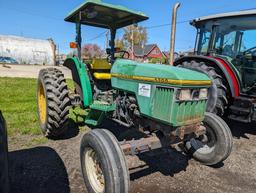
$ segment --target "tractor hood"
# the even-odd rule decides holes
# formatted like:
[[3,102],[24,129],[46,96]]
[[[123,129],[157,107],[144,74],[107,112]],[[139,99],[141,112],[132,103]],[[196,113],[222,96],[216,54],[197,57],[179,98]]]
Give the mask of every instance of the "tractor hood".
[[158,64],[139,63],[134,61],[121,59],[117,59],[112,68],[111,73],[111,77],[114,78],[126,79],[127,80],[145,82],[152,82],[167,85],[186,87],[211,87],[211,81],[208,76],[202,73],[182,68],[175,67],[166,65]]

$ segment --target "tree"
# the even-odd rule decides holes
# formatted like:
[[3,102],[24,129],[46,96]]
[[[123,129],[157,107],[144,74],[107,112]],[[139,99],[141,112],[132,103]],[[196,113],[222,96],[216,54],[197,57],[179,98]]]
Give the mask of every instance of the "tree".
[[119,39],[116,39],[115,43],[115,47],[120,48],[122,50],[126,49],[125,48],[125,44],[123,38]]
[[95,58],[99,58],[103,56],[104,55],[104,51],[96,44],[87,44],[83,46],[82,49],[82,57],[85,58],[91,59]]
[[147,29],[145,27],[139,26],[131,25],[124,28],[123,42],[126,47],[130,47],[133,45],[137,45],[142,47],[147,43],[148,39]]

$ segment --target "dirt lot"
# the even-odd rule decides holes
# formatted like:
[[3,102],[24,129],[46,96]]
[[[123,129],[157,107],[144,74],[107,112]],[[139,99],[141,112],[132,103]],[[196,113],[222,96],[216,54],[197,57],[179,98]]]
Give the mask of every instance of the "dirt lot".
[[[214,168],[201,165],[192,159],[190,159],[186,156],[173,150],[165,150],[146,154],[137,158],[128,157],[128,163],[130,167],[131,179],[131,192],[136,193],[241,193],[256,193],[256,131],[255,126],[251,125],[249,126],[236,123],[229,123],[234,136],[234,147],[233,152],[229,159],[224,163]],[[57,141],[50,141],[45,145],[28,149],[21,150],[10,141],[11,147],[11,151],[9,156],[10,160],[11,187],[13,193],[86,193],[80,171],[79,154],[79,150],[80,140],[84,132],[79,132],[78,128],[71,128],[65,139]],[[16,151],[12,150],[19,149]]]

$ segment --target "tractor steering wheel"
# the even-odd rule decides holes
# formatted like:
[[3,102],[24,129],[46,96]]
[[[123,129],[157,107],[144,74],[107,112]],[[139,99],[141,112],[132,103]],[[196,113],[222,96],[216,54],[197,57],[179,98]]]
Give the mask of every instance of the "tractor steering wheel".
[[[116,53],[119,53],[122,54],[121,56],[121,58],[123,58],[123,59],[129,59],[130,58],[130,53],[124,50],[117,51]],[[122,53],[123,53],[123,54]],[[126,56],[126,57],[125,57]]]
[[243,54],[244,55],[250,54],[255,52],[256,46],[254,47],[253,47],[244,51]]
[[[130,57],[130,53],[124,50],[119,50],[121,51],[117,51],[114,53],[120,53],[120,58],[127,59],[131,58]],[[111,63],[112,57],[111,59],[111,54],[108,54],[107,59],[108,62]],[[116,57],[115,58],[116,60]]]

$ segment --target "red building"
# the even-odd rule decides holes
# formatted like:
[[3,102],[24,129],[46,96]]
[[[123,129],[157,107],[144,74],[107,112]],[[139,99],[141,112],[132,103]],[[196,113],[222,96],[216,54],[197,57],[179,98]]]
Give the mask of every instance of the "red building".
[[140,62],[149,62],[153,59],[158,59],[156,60],[161,61],[164,57],[160,49],[157,45],[158,44],[151,44],[147,45],[143,46],[145,47],[135,46],[134,47],[134,51],[132,54],[132,49],[130,48],[129,47],[128,51],[130,54],[130,59],[133,59]]

